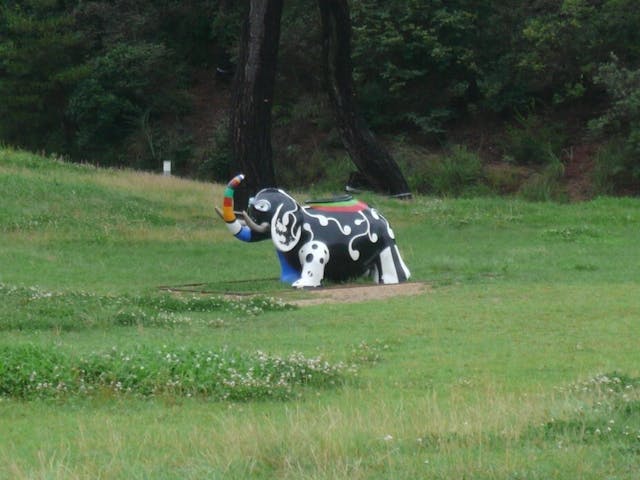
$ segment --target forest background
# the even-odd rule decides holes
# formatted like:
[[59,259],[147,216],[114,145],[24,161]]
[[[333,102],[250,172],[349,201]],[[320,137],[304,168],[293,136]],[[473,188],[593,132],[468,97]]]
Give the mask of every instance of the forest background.
[[[353,73],[359,108],[370,127],[393,153],[414,192],[444,195],[516,193],[530,199],[580,199],[602,194],[640,194],[640,6],[636,0],[351,0]],[[171,160],[176,174],[209,180],[226,181],[234,169],[228,134],[230,89],[245,3],[221,0],[122,0],[100,1],[56,0],[5,0],[0,7],[0,143],[97,165],[161,171],[163,161]],[[335,189],[344,186],[353,167],[341,143],[322,83],[319,10],[316,1],[288,0],[284,2],[273,113],[274,167],[282,186]]]

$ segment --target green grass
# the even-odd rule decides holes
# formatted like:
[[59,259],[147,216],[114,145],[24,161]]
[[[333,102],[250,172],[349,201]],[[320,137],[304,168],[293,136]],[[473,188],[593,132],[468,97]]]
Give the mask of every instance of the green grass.
[[[291,294],[275,281],[278,263],[269,242],[249,245],[232,239],[212,209],[222,198],[222,187],[132,172],[72,165],[5,148],[0,155],[0,478],[304,478],[635,479],[640,468],[640,289],[639,200],[603,198],[580,204],[531,203],[505,198],[440,199],[421,197],[405,203],[365,194],[391,221],[413,279],[432,286],[417,297],[293,308],[281,300]],[[254,289],[261,297],[221,298],[223,291],[245,294]],[[186,292],[171,294],[159,287],[183,287]]]

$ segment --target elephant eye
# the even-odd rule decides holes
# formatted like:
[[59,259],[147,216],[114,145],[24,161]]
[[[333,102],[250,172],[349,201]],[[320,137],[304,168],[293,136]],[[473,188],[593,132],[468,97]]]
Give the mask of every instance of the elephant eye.
[[265,199],[260,199],[254,204],[254,208],[259,211],[263,212],[267,212],[271,209],[271,205],[269,201]]

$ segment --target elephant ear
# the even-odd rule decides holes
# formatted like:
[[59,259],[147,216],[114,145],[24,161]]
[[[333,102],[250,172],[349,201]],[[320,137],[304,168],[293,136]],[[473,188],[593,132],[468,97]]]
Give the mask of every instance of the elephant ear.
[[301,237],[302,229],[302,217],[300,214],[300,207],[294,203],[294,207],[287,209],[284,203],[279,205],[271,221],[271,234],[272,240],[278,250],[282,252],[289,252],[297,245]]

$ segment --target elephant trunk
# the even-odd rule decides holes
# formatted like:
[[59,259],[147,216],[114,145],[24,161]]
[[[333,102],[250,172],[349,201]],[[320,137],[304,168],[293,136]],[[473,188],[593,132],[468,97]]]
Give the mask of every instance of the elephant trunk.
[[236,217],[234,210],[234,196],[235,188],[238,187],[245,177],[242,173],[236,176],[228,183],[224,193],[223,202],[223,207],[222,212],[216,208],[216,210],[225,222],[229,231],[240,240],[250,242],[251,240],[251,231],[248,227],[241,224]]
[[229,224],[237,221],[234,211],[234,194],[235,190],[245,178],[243,174],[240,174],[236,176],[228,183],[224,193],[223,204],[223,210],[222,212],[223,220]]

